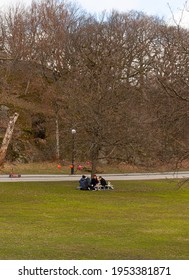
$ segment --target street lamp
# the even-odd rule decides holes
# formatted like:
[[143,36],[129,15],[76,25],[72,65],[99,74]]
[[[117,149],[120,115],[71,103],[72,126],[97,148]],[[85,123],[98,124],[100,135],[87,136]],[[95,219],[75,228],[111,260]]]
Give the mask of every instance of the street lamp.
[[74,173],[74,166],[75,152],[75,138],[76,130],[74,129],[71,130],[72,136],[72,158],[71,171],[71,175],[75,174]]

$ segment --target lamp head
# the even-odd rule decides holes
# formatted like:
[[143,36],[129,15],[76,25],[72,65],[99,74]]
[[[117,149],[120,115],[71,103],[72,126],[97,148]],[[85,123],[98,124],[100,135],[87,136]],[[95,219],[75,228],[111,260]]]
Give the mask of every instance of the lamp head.
[[76,134],[76,130],[74,129],[72,129],[71,132],[72,134]]

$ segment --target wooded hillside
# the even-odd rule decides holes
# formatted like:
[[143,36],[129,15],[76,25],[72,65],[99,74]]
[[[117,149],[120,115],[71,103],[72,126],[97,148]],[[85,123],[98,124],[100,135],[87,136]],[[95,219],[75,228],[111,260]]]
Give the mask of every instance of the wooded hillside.
[[1,14],[0,21],[0,133],[1,140],[5,132],[9,116],[15,112],[19,112],[19,118],[15,127],[14,136],[8,149],[7,160],[26,162],[31,161],[62,159],[70,159],[72,151],[72,137],[71,130],[76,128],[75,149],[75,158],[79,161],[91,160],[94,164],[100,159],[109,162],[125,162],[131,164],[150,166],[178,162],[189,157],[189,117],[188,113],[189,89],[189,31],[177,25],[169,26],[166,22],[155,17],[150,17],[140,12],[134,11],[126,13],[113,12],[108,14],[102,14],[98,18],[85,12],[71,3],[49,0],[38,2],[33,1],[31,6],[27,7],[19,5]]

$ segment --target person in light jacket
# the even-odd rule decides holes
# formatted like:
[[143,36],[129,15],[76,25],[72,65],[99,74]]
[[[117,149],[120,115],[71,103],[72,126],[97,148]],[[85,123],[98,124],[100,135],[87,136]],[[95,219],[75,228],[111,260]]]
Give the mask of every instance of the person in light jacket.
[[82,175],[81,179],[79,181],[80,186],[80,190],[88,190],[88,186],[89,188],[88,183],[86,176],[84,175]]

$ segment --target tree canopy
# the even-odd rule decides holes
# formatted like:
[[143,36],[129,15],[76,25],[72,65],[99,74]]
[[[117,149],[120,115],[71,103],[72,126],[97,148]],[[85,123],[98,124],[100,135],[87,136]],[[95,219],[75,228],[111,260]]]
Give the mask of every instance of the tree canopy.
[[159,18],[146,15],[137,11],[132,11],[125,13],[114,11],[96,16],[87,13],[72,3],[50,0],[32,1],[31,6],[27,7],[20,4],[9,8],[6,12],[2,13],[0,19],[0,105],[6,105],[10,109],[10,113],[16,110],[19,114],[19,130],[14,139],[13,149],[20,143],[28,146],[13,159],[19,159],[21,153],[26,154],[29,145],[32,154],[38,147],[38,153],[32,157],[25,156],[26,160],[51,159],[55,158],[55,133],[60,139],[60,158],[70,158],[71,148],[71,128],[76,129],[76,158],[81,161],[89,159],[94,163],[94,171],[98,160],[104,159],[109,162],[126,162],[130,164],[140,164],[150,166],[165,163],[172,163],[187,158],[188,154],[189,134],[188,117],[189,81],[188,77],[189,43],[189,31],[177,25],[171,26]]

